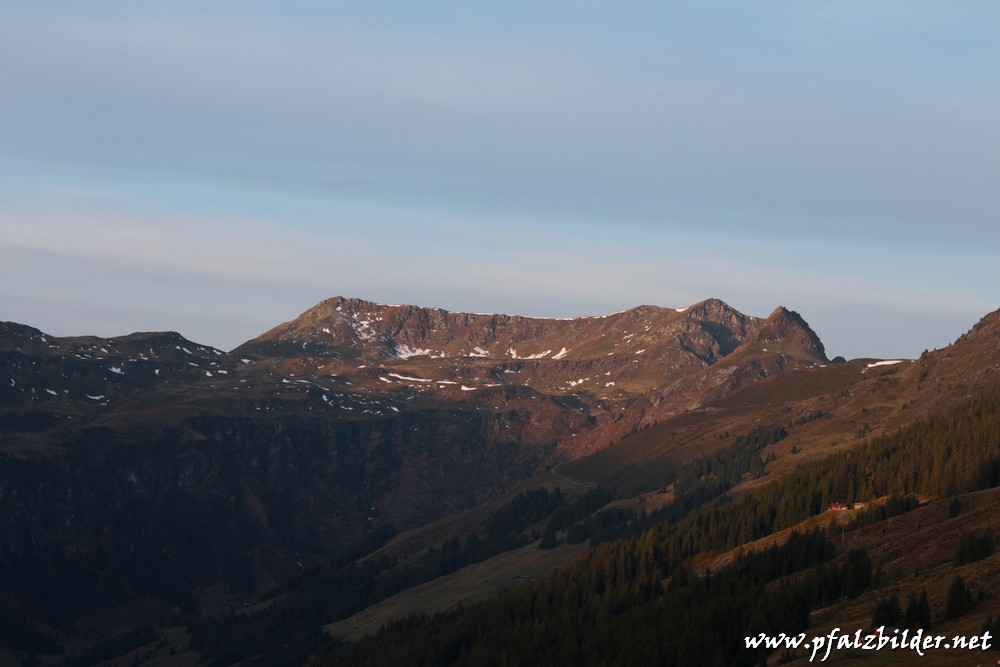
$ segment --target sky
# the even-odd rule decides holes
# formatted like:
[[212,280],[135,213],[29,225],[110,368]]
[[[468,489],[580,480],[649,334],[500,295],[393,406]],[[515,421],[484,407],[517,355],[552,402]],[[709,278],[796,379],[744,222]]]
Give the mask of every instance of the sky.
[[830,356],[908,358],[949,344],[1000,303],[1000,3],[905,0],[637,2],[381,2],[377,0],[194,2],[0,2],[0,319],[30,324],[54,335],[120,335],[134,331],[175,330],[198,342],[228,350],[334,295],[469,311],[560,317],[605,314],[645,303],[678,308],[715,296],[748,315],[766,316],[781,304],[800,313],[822,339]]

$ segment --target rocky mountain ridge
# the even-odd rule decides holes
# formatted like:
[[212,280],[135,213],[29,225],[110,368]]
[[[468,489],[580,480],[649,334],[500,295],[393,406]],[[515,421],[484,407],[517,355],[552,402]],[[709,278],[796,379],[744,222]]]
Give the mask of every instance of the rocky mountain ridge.
[[316,354],[354,361],[384,361],[422,356],[430,358],[480,358],[514,360],[590,360],[615,354],[676,353],[675,347],[708,365],[729,354],[773,320],[783,323],[770,329],[773,337],[786,337],[790,329],[801,329],[803,350],[825,362],[823,345],[800,316],[779,306],[768,320],[744,315],[718,299],[709,299],[685,308],[638,307],[606,315],[571,318],[546,318],[499,314],[464,313],[406,305],[386,305],[353,298],[337,297],[325,300],[293,320],[280,325],[235,349],[233,353],[269,356],[301,356]]
[[349,376],[361,387],[379,382],[418,390],[421,394],[487,391],[504,392],[516,386],[589,403],[585,410],[599,420],[614,415],[606,434],[563,443],[562,450],[572,457],[601,447],[646,422],[676,414],[779,370],[828,363],[822,343],[799,315],[780,306],[767,319],[745,315],[714,298],[681,309],[641,306],[609,315],[561,319],[449,312],[441,309],[378,304],[363,300],[338,297],[326,300],[299,316],[236,348],[234,355],[296,368],[315,375],[334,374]]

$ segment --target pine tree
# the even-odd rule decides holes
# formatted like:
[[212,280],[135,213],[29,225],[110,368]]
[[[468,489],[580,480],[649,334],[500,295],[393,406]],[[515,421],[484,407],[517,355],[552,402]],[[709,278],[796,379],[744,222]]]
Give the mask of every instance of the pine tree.
[[901,609],[900,602],[897,596],[893,595],[892,597],[882,599],[875,606],[872,617],[871,625],[876,628],[882,626],[895,626],[903,616]]
[[953,518],[959,515],[962,509],[961,502],[957,496],[950,501],[949,507],[949,513],[948,511],[949,518]]
[[842,567],[842,577],[844,588],[844,593],[850,600],[857,597],[868,588],[872,580],[872,574],[871,561],[867,551],[863,550],[854,550],[849,553]]
[[973,604],[971,594],[967,588],[961,576],[956,576],[951,585],[948,592],[946,607],[946,617],[950,619],[959,617],[966,613],[972,608]]
[[555,548],[558,544],[554,531],[550,530],[546,530],[541,539],[539,545],[539,549],[545,550]]
[[931,624],[929,603],[925,589],[921,589],[919,597],[915,591],[910,596],[904,616],[904,622],[907,627],[919,627],[928,629]]

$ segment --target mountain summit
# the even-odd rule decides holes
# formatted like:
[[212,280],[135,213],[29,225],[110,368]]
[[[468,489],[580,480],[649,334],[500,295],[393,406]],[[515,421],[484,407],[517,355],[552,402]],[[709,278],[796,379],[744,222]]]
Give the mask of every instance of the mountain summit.
[[455,400],[478,403],[499,396],[496,406],[510,406],[516,392],[526,390],[545,396],[570,398],[590,420],[590,426],[556,434],[558,456],[574,458],[604,447],[633,430],[696,407],[782,370],[826,364],[824,345],[800,315],[781,306],[766,319],[743,314],[719,299],[708,299],[680,309],[645,305],[606,315],[558,318],[456,312],[410,305],[388,305],[339,296],[325,300],[293,319],[234,349],[233,355],[267,365],[323,375],[335,374],[378,393],[417,391],[418,400]]
[[410,305],[386,305],[354,298],[334,297],[318,304],[295,319],[278,326],[237,348],[233,353],[296,357],[314,354],[351,361],[377,362],[421,356],[432,358],[481,358],[499,360],[592,360],[608,356],[646,354],[646,359],[666,356],[680,358],[692,356],[707,366],[732,353],[748,340],[763,334],[772,340],[795,338],[797,349],[789,352],[817,362],[826,362],[822,342],[798,314],[779,307],[767,320],[744,315],[717,299],[709,299],[685,308],[666,308],[646,305],[606,315],[571,318],[549,318],[456,312]]

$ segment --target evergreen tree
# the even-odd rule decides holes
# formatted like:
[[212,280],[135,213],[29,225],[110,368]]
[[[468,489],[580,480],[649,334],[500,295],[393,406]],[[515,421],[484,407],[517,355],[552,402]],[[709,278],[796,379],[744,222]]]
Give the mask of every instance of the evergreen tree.
[[961,502],[957,496],[951,499],[949,506],[949,510],[948,514],[949,518],[953,518],[959,515],[961,511],[962,507]]
[[955,559],[956,565],[961,565],[979,561],[993,554],[993,540],[988,534],[968,533],[962,533]]
[[898,597],[894,595],[892,597],[881,599],[875,606],[872,617],[871,625],[876,628],[882,626],[892,627],[897,625],[903,615]]
[[539,549],[545,550],[555,548],[558,544],[554,531],[547,529],[544,533],[539,544]]
[[972,608],[973,604],[971,594],[964,582],[961,576],[956,576],[949,588],[946,606],[946,617],[949,619],[956,618],[965,614]]
[[867,551],[863,550],[852,550],[848,555],[842,568],[842,579],[844,583],[844,594],[850,599],[856,598],[870,586],[872,579],[872,570],[871,561]]

